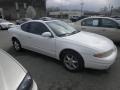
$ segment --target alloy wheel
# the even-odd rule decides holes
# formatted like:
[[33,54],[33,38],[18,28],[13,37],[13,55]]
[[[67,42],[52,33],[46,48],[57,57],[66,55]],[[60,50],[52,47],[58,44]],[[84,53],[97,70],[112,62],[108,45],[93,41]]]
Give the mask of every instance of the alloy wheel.
[[21,47],[19,42],[15,40],[14,42],[13,40],[13,44],[16,51],[20,51]]
[[72,54],[69,54],[65,55],[64,59],[64,63],[67,69],[68,68],[70,70],[74,70],[78,68],[79,67],[79,63],[77,58],[73,55]]

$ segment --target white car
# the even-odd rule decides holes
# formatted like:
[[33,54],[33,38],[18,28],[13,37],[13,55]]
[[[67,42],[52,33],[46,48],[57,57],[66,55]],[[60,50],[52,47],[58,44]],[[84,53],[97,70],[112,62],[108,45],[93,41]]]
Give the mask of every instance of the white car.
[[19,63],[12,57],[4,51],[0,49],[0,90],[37,90],[37,86],[35,82],[32,78],[31,76],[22,65],[19,64],[21,63]]
[[8,29],[15,26],[15,24],[3,19],[0,19],[0,30],[7,29]]
[[83,67],[89,68],[100,69],[106,69],[110,67],[114,62],[116,58],[117,54],[117,49],[116,47],[110,39],[109,41],[109,39],[99,35],[87,32],[82,31],[78,31],[69,25],[64,22],[57,20],[44,21],[40,20],[33,20],[28,22],[27,22],[19,26],[8,30],[15,49],[15,50],[19,51],[23,48],[31,50],[36,52],[41,53],[46,55],[57,59],[63,61],[64,65],[68,70],[73,71],[77,71],[83,69]]
[[112,40],[116,42],[119,42],[120,40],[120,24],[119,20],[117,20],[113,18],[106,17],[102,17],[92,16],[94,17],[90,17],[86,18],[74,23],[73,25],[72,23],[72,26],[79,30],[81,30],[95,33],[105,36]]

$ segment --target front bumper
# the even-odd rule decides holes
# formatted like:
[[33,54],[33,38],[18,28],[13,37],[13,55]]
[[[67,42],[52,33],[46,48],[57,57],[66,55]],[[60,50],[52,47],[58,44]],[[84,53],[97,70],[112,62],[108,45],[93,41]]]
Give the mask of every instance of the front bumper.
[[[103,58],[99,58],[92,56],[87,56],[85,59],[85,67],[88,68],[97,69],[104,70],[102,69],[107,69],[115,62],[117,55],[117,48],[116,48],[111,55],[108,56]],[[88,59],[88,57],[89,57],[89,58]]]
[[33,85],[31,90],[38,90],[37,83],[36,85],[35,81],[33,81]]

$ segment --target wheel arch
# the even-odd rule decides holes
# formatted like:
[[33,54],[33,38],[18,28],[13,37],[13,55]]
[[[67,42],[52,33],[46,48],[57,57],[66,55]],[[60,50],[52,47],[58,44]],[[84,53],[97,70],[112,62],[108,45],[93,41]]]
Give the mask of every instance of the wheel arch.
[[77,54],[80,59],[81,64],[79,69],[82,70],[83,70],[85,66],[85,62],[81,54],[76,51],[77,50],[71,49],[65,49],[61,51],[59,55],[59,59],[63,62],[64,52],[73,52]]
[[77,53],[79,56],[80,54],[80,56],[83,60],[84,62],[84,60],[81,54],[76,51],[77,50],[66,48],[68,49],[64,49],[60,52],[59,57],[60,61],[61,60],[64,53],[65,52],[69,51],[70,52],[71,51]]
[[19,41],[14,35],[11,39],[13,41],[14,40],[18,40]]

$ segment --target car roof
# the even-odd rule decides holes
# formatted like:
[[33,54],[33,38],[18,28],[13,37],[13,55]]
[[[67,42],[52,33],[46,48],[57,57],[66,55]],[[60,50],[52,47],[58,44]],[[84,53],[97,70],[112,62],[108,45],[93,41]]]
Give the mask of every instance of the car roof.
[[87,19],[88,19],[92,18],[90,19],[95,18],[102,19],[102,18],[106,19],[110,19],[114,21],[117,21],[113,18],[109,17],[107,17],[95,16],[90,16],[92,17],[88,17],[80,20],[81,21]]
[[92,16],[90,17],[86,17],[89,18],[104,18],[113,19],[109,17],[105,17],[97,16]]
[[42,22],[42,23],[55,21],[60,21],[58,20],[47,20],[49,21],[43,20],[31,20],[27,22]]

